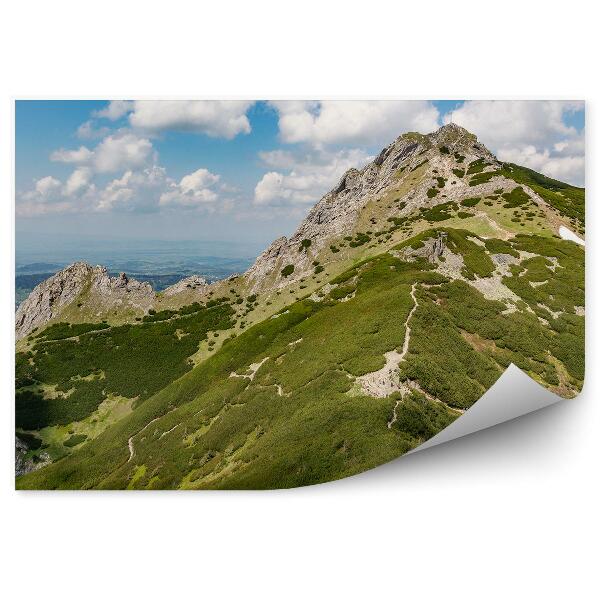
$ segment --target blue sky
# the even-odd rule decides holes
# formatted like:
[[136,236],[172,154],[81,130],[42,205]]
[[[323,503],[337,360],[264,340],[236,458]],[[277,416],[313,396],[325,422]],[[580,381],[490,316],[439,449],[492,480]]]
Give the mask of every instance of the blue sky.
[[584,185],[584,104],[562,101],[280,101],[276,102],[208,101],[16,101],[16,182],[17,244],[21,233],[81,237],[226,241],[265,245],[277,236],[291,233],[312,205],[337,182],[347,168],[363,165],[404,131],[431,132],[450,119],[468,128],[502,160],[516,162],[577,185]]

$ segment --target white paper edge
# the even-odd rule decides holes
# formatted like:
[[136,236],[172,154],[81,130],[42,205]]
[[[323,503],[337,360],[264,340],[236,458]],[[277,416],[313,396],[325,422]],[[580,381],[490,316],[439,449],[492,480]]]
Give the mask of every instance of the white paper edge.
[[563,399],[552,393],[536,382],[515,365],[511,363],[505,371],[490,389],[470,408],[460,417],[443,430],[416,448],[405,454],[414,453],[490,427],[551,405]]

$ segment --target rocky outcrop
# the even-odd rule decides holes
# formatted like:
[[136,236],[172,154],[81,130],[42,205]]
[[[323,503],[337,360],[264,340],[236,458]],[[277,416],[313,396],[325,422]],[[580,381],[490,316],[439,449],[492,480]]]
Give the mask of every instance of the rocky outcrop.
[[208,280],[198,275],[193,275],[183,279],[162,291],[164,296],[172,296],[192,290],[196,290],[201,293],[209,286]]
[[46,323],[59,313],[61,308],[71,303],[82,291],[85,285],[89,282],[93,269],[90,265],[82,262],[77,262],[60,271],[53,276],[36,286],[27,299],[18,307],[15,320],[16,338],[20,339],[29,333],[35,328]]
[[[456,198],[464,197],[469,188],[465,180],[455,174],[453,170],[460,170],[474,160],[484,159],[489,168],[496,168],[501,165],[488,150],[478,142],[476,136],[459,126],[451,123],[428,135],[410,133],[402,135],[381,151],[375,160],[361,170],[352,168],[345,173],[338,184],[315,205],[290,239],[280,238],[261,254],[246,274],[252,289],[256,291],[265,287],[281,287],[304,277],[313,269],[312,263],[314,256],[333,242],[354,232],[368,202],[382,200],[387,194],[396,193],[405,206],[404,215],[417,208],[430,206]],[[437,178],[443,178],[449,183],[436,199],[427,197],[427,189],[437,185]],[[293,275],[284,278],[280,271],[288,264],[294,265]],[[297,252],[303,240],[310,240],[310,252]],[[420,179],[409,180],[418,168]]]
[[129,279],[123,272],[117,277],[110,277],[106,268],[101,266],[92,266],[83,262],[75,262],[38,285],[18,308],[15,317],[15,331],[17,340],[23,338],[36,328],[43,326],[51,320],[57,318],[78,299],[85,295],[85,309],[101,314],[117,306],[125,305],[135,309],[146,310],[152,305],[155,295],[150,284]]
[[447,232],[439,232],[437,238],[434,240],[432,250],[433,257],[439,257],[443,256],[444,251],[446,243],[447,236]]
[[41,468],[51,462],[51,459],[48,453],[44,451],[34,457],[29,457],[28,455],[29,449],[26,443],[17,436],[15,436],[15,475],[16,477]]

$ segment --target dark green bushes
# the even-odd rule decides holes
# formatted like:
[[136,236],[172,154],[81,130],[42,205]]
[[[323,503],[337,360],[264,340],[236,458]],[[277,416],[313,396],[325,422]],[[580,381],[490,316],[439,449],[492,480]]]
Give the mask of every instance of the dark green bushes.
[[[197,351],[199,341],[206,338],[206,332],[230,328],[233,311],[229,304],[222,304],[173,319],[109,328],[80,335],[78,339],[65,339],[54,341],[37,340],[32,354],[17,354],[16,376],[18,388],[16,395],[16,417],[17,427],[27,430],[39,429],[48,425],[65,424],[81,420],[90,415],[107,396],[112,393],[142,401],[189,370],[188,357]],[[21,388],[31,380],[57,386],[56,398],[44,398],[40,393]],[[81,378],[101,372],[104,377],[85,379]],[[178,329],[186,335],[180,338],[175,334]],[[34,365],[28,359],[33,357]]]
[[96,331],[108,328],[110,325],[103,323],[83,323],[79,324],[57,323],[48,327],[36,336],[36,338],[47,340],[58,340],[77,336],[92,331]]
[[509,192],[502,193],[502,197],[505,201],[504,208],[516,208],[528,204],[530,200],[530,196],[524,191],[522,187],[517,187]]
[[65,441],[64,441],[63,445],[67,447],[74,447],[82,443],[87,439],[87,435],[85,434],[74,434],[76,435],[72,435]]

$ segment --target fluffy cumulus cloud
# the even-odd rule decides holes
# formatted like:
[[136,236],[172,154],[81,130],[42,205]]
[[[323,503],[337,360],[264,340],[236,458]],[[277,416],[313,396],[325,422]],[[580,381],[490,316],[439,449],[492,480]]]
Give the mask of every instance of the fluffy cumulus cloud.
[[106,172],[114,172],[126,168],[139,168],[146,164],[152,156],[153,148],[152,143],[147,139],[131,133],[127,133],[123,135],[112,135],[105,138],[94,150],[93,163],[96,170],[101,173]]
[[67,150],[62,148],[51,153],[50,158],[52,161],[66,163],[85,163],[90,161],[94,153],[84,146],[80,146],[79,149],[71,150]]
[[202,168],[194,172],[185,176],[177,183],[171,182],[169,190],[162,194],[159,201],[161,206],[171,206],[196,207],[213,203],[218,199],[218,194],[215,190],[215,185],[220,181],[220,176],[212,173],[206,169]]
[[79,167],[71,174],[66,182],[64,189],[64,194],[67,196],[73,196],[90,185],[90,181],[92,176],[92,172],[90,168],[86,167]]
[[36,181],[32,189],[18,196],[17,213],[21,216],[33,216],[51,213],[84,212],[129,212],[146,213],[172,209],[216,211],[226,212],[231,209],[236,199],[229,186],[220,183],[220,176],[202,168],[184,176],[178,182],[169,177],[164,168],[154,164],[142,169],[125,171],[121,176],[112,179],[102,185],[97,185],[94,181],[94,171],[88,166],[78,166],[64,183],[51,176],[44,177]]
[[150,140],[129,132],[123,132],[106,136],[93,150],[81,145],[78,149],[70,150],[62,148],[51,153],[50,160],[57,162],[84,165],[98,173],[107,173],[120,171],[124,169],[131,169],[140,168],[146,165],[155,158],[152,144]]
[[196,101],[163,101],[143,100],[134,102],[129,117],[130,125],[134,128],[153,133],[157,133],[170,130],[199,133],[214,137],[219,137],[231,139],[240,134],[248,134],[252,130],[246,113],[253,103],[249,101],[218,101],[214,100]]
[[128,170],[121,177],[113,179],[103,188],[98,191],[94,196],[93,210],[104,212],[112,211],[145,212],[154,212],[158,210],[160,197],[164,190],[168,188],[172,181],[167,175],[165,169],[157,165],[154,165],[145,169],[137,171]]
[[77,137],[81,139],[87,140],[98,139],[103,137],[109,133],[110,129],[106,126],[102,126],[98,127],[92,120],[88,120],[79,126],[76,132]]
[[42,196],[47,196],[61,187],[60,181],[50,175],[45,177],[41,178],[35,182],[35,192]]
[[271,168],[256,185],[254,193],[254,204],[261,206],[309,206],[313,204],[336,184],[344,173],[351,167],[363,167],[371,158],[363,150],[354,149],[335,152],[321,151],[310,152],[302,156],[286,151],[263,152],[259,155],[266,166]]
[[432,132],[439,126],[439,112],[431,102],[425,101],[279,101],[270,103],[278,113],[279,130],[282,141],[286,143],[294,143],[305,142],[317,147],[329,144],[352,144],[385,145],[406,131]]
[[115,121],[123,117],[131,111],[133,107],[133,102],[124,100],[116,100],[109,102],[106,108],[94,112],[93,115],[97,118],[104,118]]
[[541,172],[549,176],[582,186],[584,182],[584,133],[567,123],[567,118],[572,112],[584,110],[581,102],[557,101],[469,101],[445,117],[446,122],[455,122],[472,132],[502,160],[517,163]]

